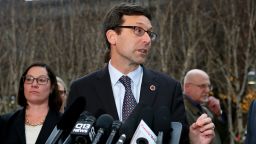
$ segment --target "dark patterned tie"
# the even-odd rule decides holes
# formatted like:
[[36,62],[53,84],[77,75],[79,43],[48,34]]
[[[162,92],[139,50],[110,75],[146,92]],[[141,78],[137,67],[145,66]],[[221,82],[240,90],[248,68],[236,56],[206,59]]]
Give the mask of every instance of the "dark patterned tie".
[[125,121],[133,110],[137,104],[137,103],[132,92],[131,87],[131,79],[127,76],[123,76],[118,80],[124,85],[125,89],[125,94],[123,102],[122,115],[122,121]]

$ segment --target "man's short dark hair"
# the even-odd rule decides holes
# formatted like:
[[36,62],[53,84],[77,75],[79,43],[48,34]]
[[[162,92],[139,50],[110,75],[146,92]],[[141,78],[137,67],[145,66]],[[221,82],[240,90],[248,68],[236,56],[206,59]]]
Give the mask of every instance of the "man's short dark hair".
[[130,3],[122,3],[118,5],[117,5],[110,9],[106,15],[104,21],[103,25],[104,37],[108,48],[110,49],[110,44],[107,39],[106,34],[105,36],[106,32],[110,29],[113,29],[122,24],[123,22],[123,18],[122,20],[123,15],[127,15],[131,16],[136,15],[141,15],[146,16],[150,21],[151,19],[151,15],[148,9],[139,5]]

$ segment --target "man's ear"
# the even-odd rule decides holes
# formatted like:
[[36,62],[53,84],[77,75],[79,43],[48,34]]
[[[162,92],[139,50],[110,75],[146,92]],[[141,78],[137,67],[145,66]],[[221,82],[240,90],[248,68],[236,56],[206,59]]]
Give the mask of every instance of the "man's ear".
[[108,30],[106,33],[106,35],[107,39],[110,44],[115,45],[116,44],[116,40],[117,36],[116,38],[117,34],[114,30]]

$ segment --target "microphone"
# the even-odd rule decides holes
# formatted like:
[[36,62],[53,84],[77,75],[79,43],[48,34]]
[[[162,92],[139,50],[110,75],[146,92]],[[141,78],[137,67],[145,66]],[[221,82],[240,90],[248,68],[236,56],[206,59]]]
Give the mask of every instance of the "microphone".
[[149,144],[148,140],[147,139],[143,137],[139,137],[136,141],[136,144]]
[[153,125],[153,117],[154,117],[153,113],[153,109],[150,107],[148,106],[146,107],[142,110],[141,115],[140,115],[138,120],[140,121],[142,119],[151,129]]
[[122,134],[119,138],[117,142],[115,143],[118,144],[124,144],[124,143],[126,139],[126,135],[124,134]]
[[92,116],[86,111],[84,111],[80,116],[78,120],[72,130],[69,135],[64,142],[64,144],[67,144],[77,142],[84,143],[91,142],[93,138],[95,135],[95,133],[93,125],[95,122],[96,118]]
[[72,128],[76,122],[80,114],[83,110],[86,104],[86,100],[82,97],[78,97],[70,106],[63,114],[60,120],[54,128],[47,140],[46,143],[47,144],[56,144],[60,139],[62,137],[66,135],[67,135],[67,133],[71,131]]
[[160,131],[158,133],[156,144],[162,144],[163,142],[163,133],[164,132]]
[[106,135],[111,127],[111,126],[113,122],[113,117],[111,115],[107,114],[105,114],[101,115],[97,120],[96,123],[96,127],[98,127],[99,128],[95,137],[92,143],[93,144],[97,144],[100,140],[100,139],[104,134]]
[[163,106],[157,109],[156,110],[154,114],[154,132],[157,133],[158,133],[157,142],[157,144],[159,144],[168,143],[168,142],[170,139],[170,131],[171,133],[170,124],[171,120],[170,111],[167,106]]
[[135,132],[131,141],[131,143],[142,144],[147,144],[149,143],[154,144],[157,138],[153,131],[151,129],[153,121],[153,115],[154,117],[153,110],[151,107],[147,106],[141,111],[141,115],[139,117],[140,123],[137,128]]
[[126,138],[124,140],[130,141],[135,131],[137,126],[138,126],[139,120],[139,116],[141,115],[142,111],[145,106],[143,103],[138,103],[133,111],[130,115],[126,120],[127,121],[124,121],[120,128],[119,133],[121,135],[119,139],[121,138],[122,134],[124,134]]
[[120,127],[122,123],[118,120],[115,120],[112,125],[112,130],[106,142],[106,144],[112,144],[112,142],[116,134],[117,130],[119,130]]

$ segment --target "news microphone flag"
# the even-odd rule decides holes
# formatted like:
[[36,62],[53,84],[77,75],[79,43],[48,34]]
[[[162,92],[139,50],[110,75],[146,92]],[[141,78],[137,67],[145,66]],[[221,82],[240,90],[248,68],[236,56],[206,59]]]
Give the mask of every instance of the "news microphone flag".
[[141,120],[134,134],[130,143],[134,144],[138,143],[136,141],[139,139],[143,138],[147,140],[149,144],[156,144],[157,138],[157,137],[154,133],[149,127],[143,120]]

